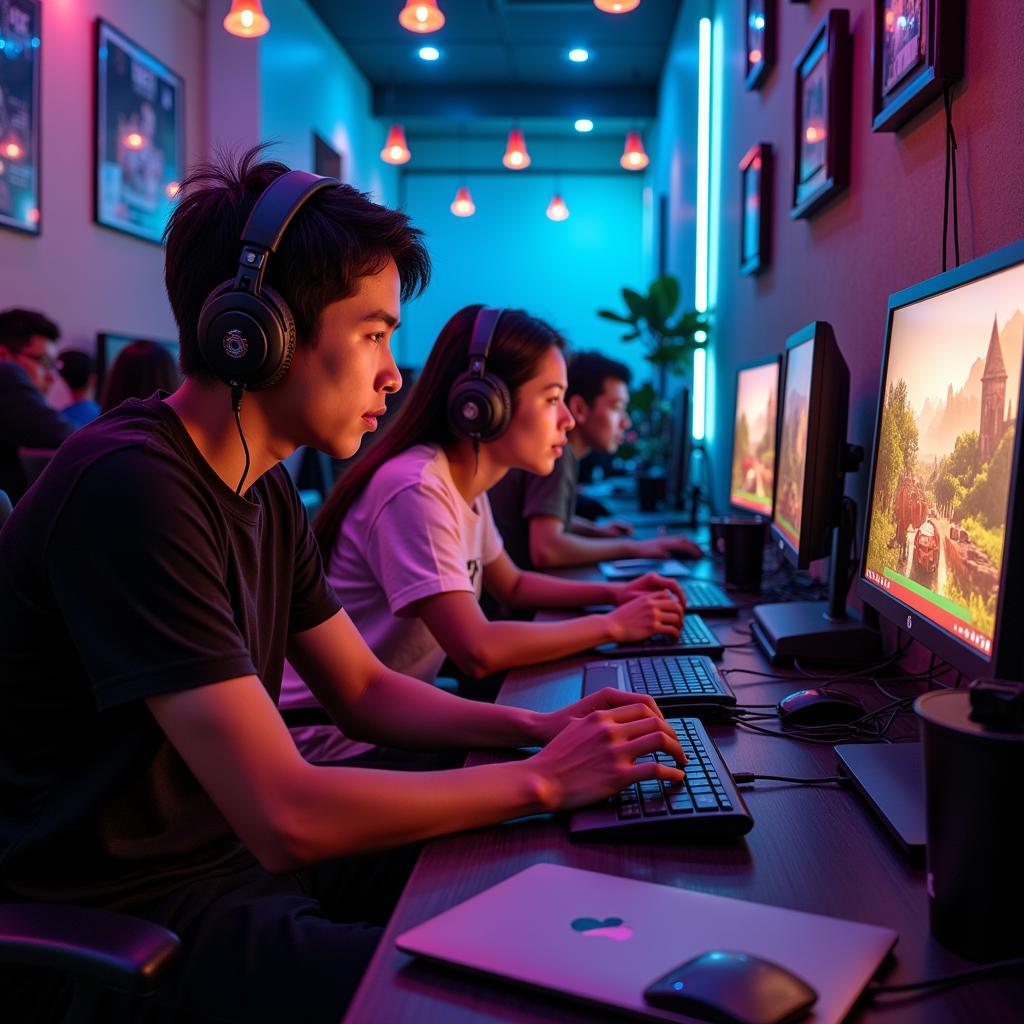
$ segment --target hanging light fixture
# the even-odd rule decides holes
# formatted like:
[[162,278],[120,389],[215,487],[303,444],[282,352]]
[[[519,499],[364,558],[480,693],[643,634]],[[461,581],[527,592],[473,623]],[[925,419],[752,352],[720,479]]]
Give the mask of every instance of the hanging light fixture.
[[397,124],[392,124],[389,130],[385,144],[380,153],[381,159],[390,164],[400,165],[409,161],[411,157],[411,152],[408,147],[403,126]]
[[406,0],[406,4],[400,13],[398,19],[401,25],[408,30],[419,33],[429,33],[439,30],[445,23],[445,17],[438,6],[436,0]]
[[639,132],[635,131],[628,131],[626,137],[624,151],[620,159],[621,166],[627,170],[638,171],[648,166],[649,158],[646,153]]
[[465,218],[473,215],[476,210],[469,188],[465,186],[461,186],[457,190],[453,201],[450,205],[451,212],[456,216]]
[[552,197],[547,208],[546,215],[551,221],[565,221],[570,215],[568,208],[560,194],[555,193]]
[[594,6],[599,10],[607,13],[618,14],[626,13],[635,9],[639,6],[640,0],[594,0]]
[[525,140],[522,132],[518,127],[509,131],[506,150],[502,160],[505,167],[512,170],[520,170],[530,166],[531,160],[526,148]]
[[232,0],[231,8],[223,21],[224,28],[230,33],[237,36],[250,38],[260,36],[266,33],[270,27],[270,22],[263,10],[261,0]]

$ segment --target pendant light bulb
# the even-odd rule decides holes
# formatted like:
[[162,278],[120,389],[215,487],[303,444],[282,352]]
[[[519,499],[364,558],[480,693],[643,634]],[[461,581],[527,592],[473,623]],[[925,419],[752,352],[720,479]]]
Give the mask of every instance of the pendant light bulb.
[[223,21],[224,28],[231,34],[241,37],[250,38],[264,35],[270,29],[270,22],[263,10],[261,0],[232,0],[231,8]]
[[606,13],[617,14],[627,13],[635,9],[639,6],[640,0],[594,0],[594,5],[597,9]]
[[445,23],[445,17],[438,6],[436,0],[408,0],[398,17],[400,24],[407,30],[422,34],[429,33],[439,30]]
[[472,216],[476,210],[469,188],[464,185],[458,188],[453,201],[450,206],[451,211],[455,216],[464,218]]
[[570,215],[569,210],[561,196],[556,193],[552,197],[547,208],[546,215],[550,220],[558,222],[566,220]]
[[380,153],[381,158],[384,162],[395,165],[400,165],[410,161],[411,153],[406,142],[404,129],[401,125],[393,124],[389,130],[385,144]]
[[624,150],[620,160],[620,165],[627,170],[638,171],[648,166],[649,158],[645,151],[639,132],[635,131],[628,131],[626,137]]
[[502,160],[504,166],[511,170],[522,170],[530,165],[531,160],[527,151],[524,137],[522,131],[516,128],[509,131],[506,150]]

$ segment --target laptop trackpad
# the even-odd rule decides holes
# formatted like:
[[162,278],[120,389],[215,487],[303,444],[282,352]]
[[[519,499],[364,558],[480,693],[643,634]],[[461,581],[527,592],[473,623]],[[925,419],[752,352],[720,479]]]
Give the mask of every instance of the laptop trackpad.
[[628,688],[620,662],[598,662],[585,665],[583,677],[583,696],[588,696],[600,690],[608,687],[621,690],[628,690]]

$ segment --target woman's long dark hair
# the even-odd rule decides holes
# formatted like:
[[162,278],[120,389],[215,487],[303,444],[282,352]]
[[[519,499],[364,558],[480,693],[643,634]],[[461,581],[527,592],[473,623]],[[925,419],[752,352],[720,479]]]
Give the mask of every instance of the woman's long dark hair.
[[106,377],[100,404],[104,413],[130,398],[147,398],[157,390],[175,391],[180,383],[180,376],[174,359],[165,347],[153,341],[139,340],[129,344],[119,353]]
[[[468,354],[473,326],[481,305],[470,305],[455,313],[442,330],[409,397],[377,443],[347,466],[315,520],[314,531],[325,561],[329,560],[345,515],[379,468],[387,461],[409,448],[424,443],[445,444],[455,439],[447,419],[447,397],[452,384],[468,367]],[[487,359],[486,370],[505,382],[512,396],[514,409],[518,389],[536,374],[540,361],[553,346],[564,350],[565,342],[561,335],[546,323],[519,310],[506,309],[498,322]]]

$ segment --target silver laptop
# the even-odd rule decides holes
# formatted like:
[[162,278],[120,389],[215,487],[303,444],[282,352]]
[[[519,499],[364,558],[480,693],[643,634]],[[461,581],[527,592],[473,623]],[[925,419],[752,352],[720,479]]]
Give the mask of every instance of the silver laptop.
[[806,980],[820,995],[807,1020],[819,1024],[839,1024],[898,939],[890,929],[545,863],[533,866],[397,937],[396,944],[401,951],[442,963],[511,980],[572,998],[655,1020],[682,1020],[681,1016],[649,1006],[642,996],[647,985],[699,954],[712,950],[738,950],[776,962]]

